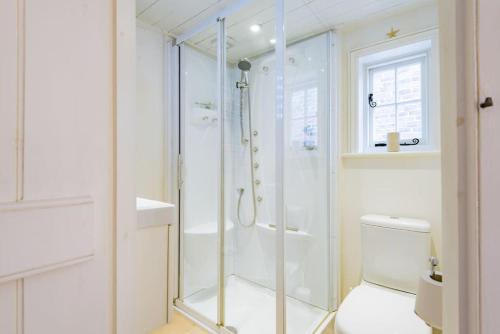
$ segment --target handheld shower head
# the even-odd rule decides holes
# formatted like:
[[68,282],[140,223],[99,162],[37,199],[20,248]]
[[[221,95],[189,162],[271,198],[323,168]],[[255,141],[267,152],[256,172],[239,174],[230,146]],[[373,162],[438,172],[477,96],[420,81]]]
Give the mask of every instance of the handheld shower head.
[[239,88],[246,88],[248,85],[248,74],[250,70],[251,66],[251,62],[246,59],[241,59],[238,63],[237,65],[239,69],[240,71],[241,69],[241,77],[240,81],[236,83],[236,87]]
[[251,67],[251,62],[246,59],[241,59],[238,63],[238,68],[242,71],[247,72],[249,71]]

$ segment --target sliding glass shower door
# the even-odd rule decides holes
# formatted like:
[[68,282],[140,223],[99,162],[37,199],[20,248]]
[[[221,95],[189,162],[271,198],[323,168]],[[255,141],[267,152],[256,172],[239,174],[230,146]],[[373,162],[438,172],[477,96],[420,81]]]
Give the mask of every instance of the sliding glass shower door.
[[182,183],[180,195],[180,233],[180,267],[179,294],[185,305],[214,323],[217,323],[218,269],[219,254],[218,247],[218,219],[219,205],[218,192],[220,171],[219,164],[219,127],[222,122],[218,110],[218,89],[216,83],[218,79],[217,50],[217,43],[209,48],[197,47],[204,36],[216,36],[217,26],[215,21],[209,28],[185,41],[180,48],[180,65],[179,69],[180,93],[180,148],[182,168]]
[[[289,45],[286,50],[285,77],[285,118],[284,156],[285,230],[285,280],[287,300],[286,311],[286,323],[287,333],[300,334],[313,332],[318,329],[329,310],[333,310],[335,289],[332,273],[330,245],[334,242],[334,237],[331,216],[333,205],[330,194],[331,182],[334,175],[330,165],[332,151],[331,132],[334,128],[331,109],[330,58],[331,33],[327,32]],[[287,14],[288,25],[298,25],[297,17],[293,12]],[[288,40],[294,40],[292,34]]]
[[325,33],[304,39],[288,38],[295,41],[285,47],[284,21],[300,4],[294,3],[293,8],[278,0],[243,1],[221,9],[206,26],[196,27],[192,33],[179,37],[179,144],[180,221],[179,296],[175,304],[216,331],[244,334],[308,334],[316,331],[334,308],[334,269],[332,265],[331,172],[332,135],[331,100],[331,33]]
[[[275,20],[264,20],[265,15],[274,17],[274,0],[261,0],[252,2],[225,17],[225,117],[226,128],[224,144],[225,164],[225,200],[226,226],[232,226],[232,239],[225,242],[225,256],[229,261],[224,269],[225,325],[234,332],[246,334],[261,333],[276,333],[277,323],[277,261],[276,257],[277,245],[276,215],[277,211],[276,154],[276,126],[275,99],[271,92],[275,92],[276,78],[275,64],[276,54],[274,47],[269,41],[275,37]],[[265,63],[260,60],[263,56]]]

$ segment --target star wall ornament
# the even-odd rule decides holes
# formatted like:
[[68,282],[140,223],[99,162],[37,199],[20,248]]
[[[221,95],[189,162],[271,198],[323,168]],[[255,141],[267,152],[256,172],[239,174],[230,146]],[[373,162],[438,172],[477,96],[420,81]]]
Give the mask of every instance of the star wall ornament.
[[399,29],[394,29],[394,27],[391,27],[391,29],[386,35],[390,38],[395,38],[399,32],[401,30]]

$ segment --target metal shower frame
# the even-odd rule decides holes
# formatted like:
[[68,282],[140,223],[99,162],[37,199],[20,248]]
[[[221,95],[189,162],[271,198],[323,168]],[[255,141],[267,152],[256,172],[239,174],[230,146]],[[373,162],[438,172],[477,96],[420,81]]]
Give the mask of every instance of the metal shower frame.
[[[226,70],[226,42],[225,19],[251,2],[253,0],[236,0],[214,16],[204,21],[172,42],[166,43],[166,88],[165,95],[170,103],[166,103],[166,122],[167,174],[168,194],[169,200],[176,204],[178,224],[171,237],[169,252],[173,253],[178,263],[174,270],[174,283],[168,288],[174,291],[175,305],[180,311],[185,313],[217,333],[234,334],[225,327],[224,250],[225,233],[224,224],[224,139],[224,120],[223,113]],[[213,26],[217,27],[217,60],[218,110],[220,122],[218,122],[219,163],[218,201],[218,238],[217,242],[218,266],[217,323],[185,305],[179,297],[183,296],[183,239],[182,235],[183,225],[183,203],[180,196],[180,191],[183,182],[182,167],[180,131],[184,106],[181,105],[180,50],[182,44],[206,29]],[[286,334],[286,293],[285,270],[284,176],[284,140],[285,80],[284,76],[286,52],[285,15],[285,0],[275,0],[276,40],[275,48],[276,70],[275,87],[276,97],[275,101],[276,145],[276,205],[279,209],[276,213],[276,334]],[[328,125],[328,182],[329,186],[328,197],[329,208],[328,241],[329,248],[328,293],[328,314],[315,332],[320,333],[332,318],[337,305],[339,274],[339,255],[338,220],[336,193],[337,182],[338,140],[332,133],[338,134],[338,124],[337,89],[334,84],[337,80],[338,72],[336,59],[338,55],[336,37],[331,30],[328,34],[328,93],[329,100]]]

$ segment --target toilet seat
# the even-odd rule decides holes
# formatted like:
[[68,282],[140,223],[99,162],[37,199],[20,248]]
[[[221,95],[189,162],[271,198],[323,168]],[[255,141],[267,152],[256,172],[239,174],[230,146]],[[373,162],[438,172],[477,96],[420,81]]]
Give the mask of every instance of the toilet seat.
[[414,313],[415,295],[380,286],[363,281],[360,285],[352,290],[340,306],[337,312],[335,320],[335,330],[336,334],[429,334],[433,331]]

